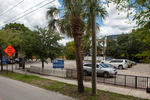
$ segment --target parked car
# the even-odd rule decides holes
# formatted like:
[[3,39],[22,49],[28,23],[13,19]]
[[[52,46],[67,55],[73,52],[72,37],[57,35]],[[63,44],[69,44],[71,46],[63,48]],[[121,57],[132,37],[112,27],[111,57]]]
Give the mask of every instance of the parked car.
[[8,64],[12,64],[13,63],[14,65],[15,61],[13,58],[13,60],[10,58],[8,58]]
[[19,58],[15,58],[15,62],[18,63],[19,63]]
[[127,61],[124,59],[111,59],[113,60],[103,62],[103,63],[110,64],[116,67],[117,68],[122,69],[126,69],[128,66]]
[[130,68],[134,65],[129,61],[131,60],[125,59],[127,61],[128,67],[129,68]]
[[138,63],[130,60],[130,63],[131,61],[132,65],[136,65]]
[[[105,77],[109,77],[114,75],[117,74],[117,70],[109,67],[101,63],[97,63],[97,69],[96,67],[97,73],[97,75],[103,75]],[[92,63],[86,63],[83,65],[84,73],[85,76],[92,73]]]

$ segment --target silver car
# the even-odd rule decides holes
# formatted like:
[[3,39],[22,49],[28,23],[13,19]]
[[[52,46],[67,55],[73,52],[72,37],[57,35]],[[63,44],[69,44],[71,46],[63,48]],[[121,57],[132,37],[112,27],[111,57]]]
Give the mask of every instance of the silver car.
[[[96,67],[97,72],[97,75],[103,75],[105,77],[109,77],[114,75],[117,74],[117,70],[112,68],[108,67],[105,65],[101,63],[97,63],[97,69]],[[92,73],[92,64],[90,63],[84,63],[83,66],[84,74],[85,76]]]

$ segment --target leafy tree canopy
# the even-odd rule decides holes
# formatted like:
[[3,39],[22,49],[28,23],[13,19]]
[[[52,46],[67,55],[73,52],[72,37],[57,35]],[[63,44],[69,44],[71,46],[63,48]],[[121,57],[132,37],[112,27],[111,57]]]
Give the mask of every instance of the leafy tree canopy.
[[75,54],[74,41],[73,41],[66,43],[65,50],[66,51],[64,51],[66,59],[70,59],[74,60],[75,58]]
[[25,31],[23,32],[28,31],[29,31],[28,27],[25,27],[24,24],[16,23],[8,23],[10,24],[6,24],[5,27],[1,28],[7,30],[7,29],[16,30]]
[[27,33],[22,35],[22,39],[23,39],[21,43],[21,51],[25,56],[26,59],[30,59],[33,57],[31,56],[36,56],[41,62],[42,60],[42,69],[44,66],[44,62],[48,63],[47,60],[48,58],[52,58],[50,59],[52,60],[57,57],[61,56],[63,50],[63,46],[61,44],[60,45],[58,41],[62,39],[62,37],[60,37],[60,34],[55,32],[46,30],[46,28],[40,28],[37,26],[36,25],[36,30],[32,32],[31,31],[25,32]]

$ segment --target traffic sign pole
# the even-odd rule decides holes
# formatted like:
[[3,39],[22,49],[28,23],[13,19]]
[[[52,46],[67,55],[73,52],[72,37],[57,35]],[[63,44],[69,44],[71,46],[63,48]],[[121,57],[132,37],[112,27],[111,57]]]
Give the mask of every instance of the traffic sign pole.
[[9,56],[9,57],[12,56],[12,71],[13,74],[13,58],[12,54],[13,56],[14,51],[15,53],[16,51],[10,44],[7,48],[5,48],[4,52],[7,54],[7,56],[8,54],[7,59],[7,73],[8,75],[8,55]]
[[12,56],[12,74],[13,72],[13,54]]
[[7,75],[8,73],[8,54],[7,57],[7,62],[6,60],[7,66]]

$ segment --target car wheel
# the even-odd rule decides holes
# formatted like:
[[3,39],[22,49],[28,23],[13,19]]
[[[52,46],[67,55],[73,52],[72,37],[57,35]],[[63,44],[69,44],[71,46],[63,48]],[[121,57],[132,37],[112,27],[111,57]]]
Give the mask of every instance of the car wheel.
[[85,77],[86,75],[87,77],[88,73],[85,69],[84,74]]
[[104,72],[103,75],[106,79],[107,78],[109,77],[109,73],[108,72]]
[[118,67],[119,69],[123,69],[122,65],[119,65]]

